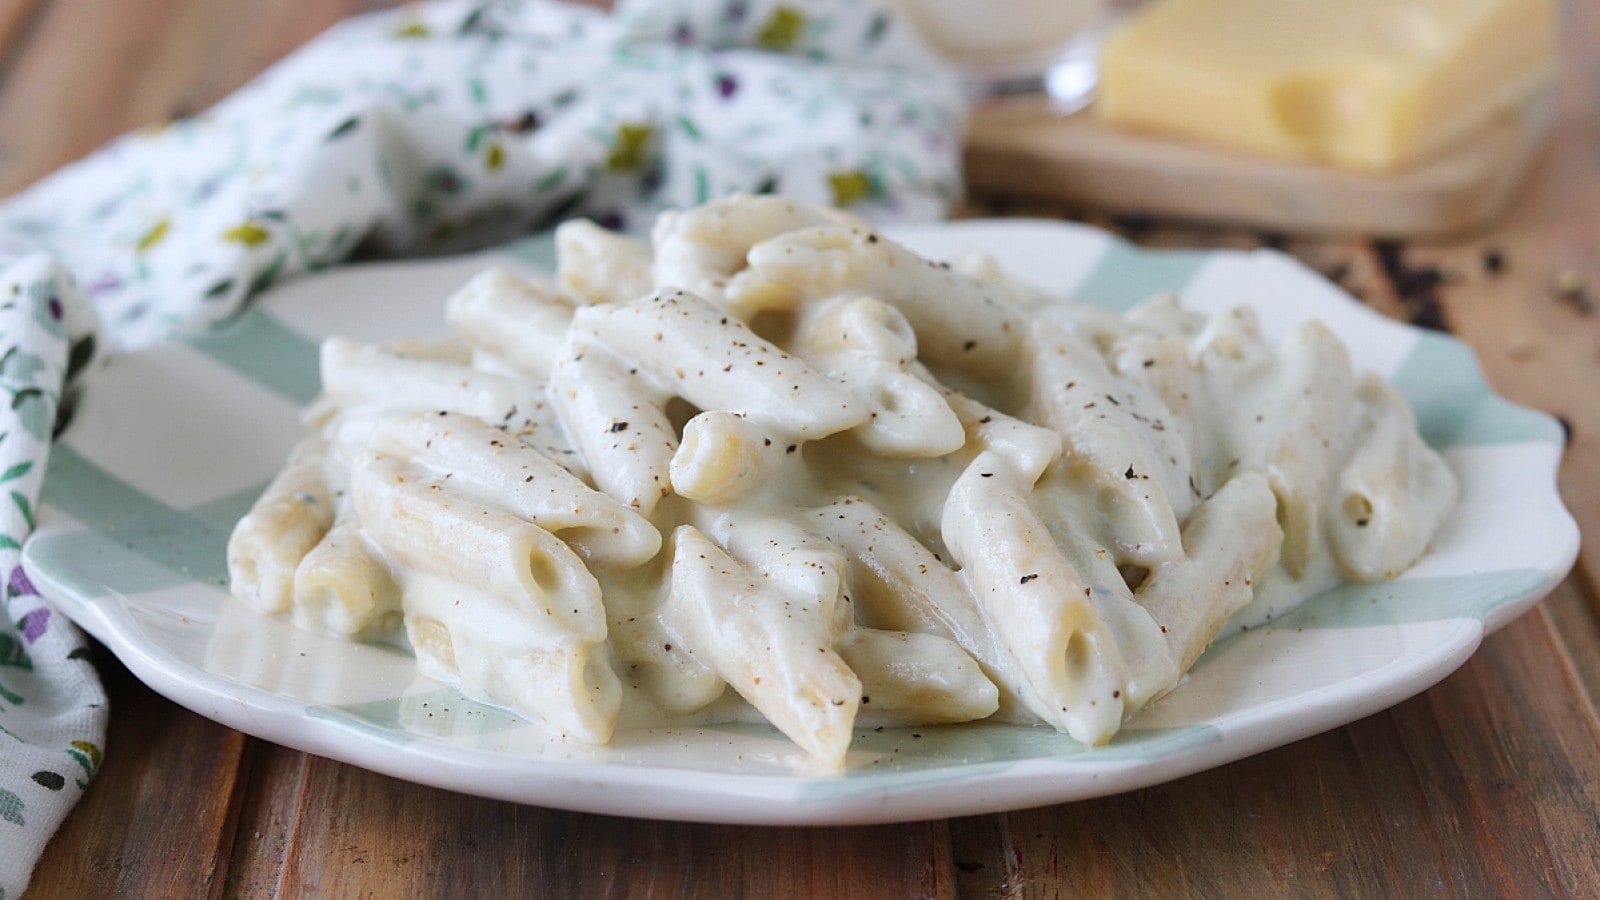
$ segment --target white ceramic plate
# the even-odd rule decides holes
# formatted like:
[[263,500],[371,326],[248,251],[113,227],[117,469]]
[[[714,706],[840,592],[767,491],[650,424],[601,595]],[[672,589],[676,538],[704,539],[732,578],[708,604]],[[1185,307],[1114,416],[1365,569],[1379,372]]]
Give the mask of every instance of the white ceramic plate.
[[[1467,349],[1452,339],[1385,321],[1285,256],[1271,252],[1144,252],[1096,230],[1059,223],[1002,221],[901,229],[896,236],[935,258],[981,248],[1033,282],[1120,309],[1159,291],[1178,291],[1191,306],[1211,310],[1249,303],[1273,335],[1315,315],[1349,342],[1358,365],[1390,376],[1417,408],[1423,432],[1462,477],[1464,498],[1430,556],[1399,580],[1331,590],[1269,625],[1221,641],[1197,664],[1186,684],[1142,714],[1105,747],[1088,749],[1046,728],[998,725],[860,731],[842,773],[811,772],[788,741],[768,727],[716,726],[624,733],[603,749],[568,743],[416,674],[403,651],[309,634],[245,609],[225,594],[224,544],[233,523],[279,466],[300,431],[295,410],[316,392],[315,340],[333,332],[366,339],[442,332],[442,298],[489,257],[356,266],[279,288],[222,335],[116,359],[89,392],[50,461],[38,531],[26,546],[25,563],[34,583],[156,690],[204,715],[263,738],[417,782],[521,802],[612,814],[745,823],[862,823],[960,815],[1059,802],[1134,789],[1205,769],[1358,719],[1427,688],[1461,665],[1488,632],[1527,610],[1569,570],[1578,549],[1577,530],[1553,487],[1563,434],[1551,418],[1508,404],[1488,392]],[[489,254],[548,269],[550,242],[534,239]]]

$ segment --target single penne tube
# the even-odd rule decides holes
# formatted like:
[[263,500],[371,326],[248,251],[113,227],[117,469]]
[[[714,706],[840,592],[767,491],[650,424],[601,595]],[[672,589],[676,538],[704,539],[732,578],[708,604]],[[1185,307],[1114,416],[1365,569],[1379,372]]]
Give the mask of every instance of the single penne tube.
[[840,638],[835,648],[862,683],[861,714],[884,724],[916,725],[959,723],[986,718],[999,710],[999,691],[972,658],[955,643],[936,635],[856,627]]
[[611,666],[605,642],[574,639],[571,635],[553,635],[532,620],[541,615],[519,597],[471,589],[455,581],[415,572],[407,574],[402,598],[406,634],[416,655],[419,673],[456,687],[475,699],[509,708],[553,734],[591,744],[605,744],[614,732],[623,690]]
[[1064,474],[1063,466],[1052,466],[1036,484],[1026,500],[1045,524],[1057,549],[1086,587],[1086,594],[1119,650],[1126,683],[1122,692],[1125,717],[1172,687],[1181,674],[1160,632],[1160,626],[1134,598],[1133,587],[1141,583],[1148,570],[1133,564],[1119,565],[1114,556],[1094,533],[1092,505]]
[[844,595],[845,558],[833,542],[782,516],[762,511],[740,509],[693,516],[694,524],[745,568],[793,599],[797,615],[812,615],[811,610],[828,626],[830,635],[836,636],[847,630],[854,621],[852,604]]
[[670,594],[661,614],[664,622],[763,716],[823,766],[840,768],[853,736],[853,725],[861,697],[861,682],[832,647],[829,625],[818,612],[796,616],[792,598],[755,576],[694,527],[685,525],[674,531]]
[[924,361],[1002,379],[1014,376],[1028,327],[1025,313],[978,283],[953,271],[949,266],[926,260],[869,228],[829,225],[794,230],[756,245],[748,253],[750,268],[766,280],[792,285],[802,296],[814,298],[859,293],[879,298],[903,312],[915,332]]
[[571,319],[573,307],[552,288],[528,281],[500,265],[484,270],[453,293],[446,301],[446,320],[451,331],[475,351],[486,355],[518,375],[537,381],[546,381],[552,362]]
[[473,361],[473,352],[471,347],[455,336],[437,338],[422,338],[414,337],[389,339],[375,345],[384,352],[407,358],[439,361],[465,366],[471,366]]
[[1033,349],[1030,409],[1037,418],[1051,427],[1062,437],[1063,453],[1060,464],[1082,491],[1093,497],[1103,519],[1098,534],[1121,560],[1149,566],[1183,556],[1178,523],[1193,504],[1186,447],[1152,427],[1161,402],[1114,379],[1098,353],[1078,337],[1058,329],[1040,329]]
[[908,371],[917,354],[915,336],[903,314],[881,301],[868,297],[845,297],[826,304],[812,314],[802,316],[792,347],[798,357],[829,377],[850,386],[858,403],[868,409],[867,418],[852,431],[865,448],[879,455],[893,457],[938,457],[957,451],[967,440],[962,425],[936,389]]
[[345,411],[360,409],[391,411],[450,411],[475,416],[491,423],[517,429],[544,403],[542,387],[534,382],[481,371],[459,363],[402,355],[382,347],[331,337],[323,342],[320,357],[324,392]]
[[1189,337],[1191,355],[1201,367],[1217,375],[1219,370],[1234,370],[1234,378],[1239,373],[1253,373],[1270,366],[1273,358],[1272,348],[1266,343],[1262,333],[1258,314],[1251,307],[1239,306],[1209,317],[1200,329]]
[[492,427],[516,444],[529,446],[579,479],[588,477],[583,458],[573,449],[557,419],[553,405],[541,401],[538,405],[523,409],[528,414],[508,425],[491,425],[475,416],[444,410],[430,410],[423,412],[400,410],[389,411],[373,408],[359,408],[332,418],[320,428],[330,447],[330,456],[337,464],[336,469],[348,469],[365,454],[374,431],[380,423],[395,417],[413,416],[430,417],[452,417],[457,421],[470,418],[486,427]]
[[759,311],[790,309],[801,295],[789,284],[769,281],[747,267],[747,254],[755,244],[795,229],[822,224],[843,224],[866,228],[865,222],[843,211],[813,206],[777,196],[736,195],[689,210],[665,212],[659,216],[652,231],[655,285],[684,288],[747,321]]
[[670,465],[678,447],[678,437],[666,413],[668,395],[635,368],[627,367],[601,347],[570,337],[552,369],[549,394],[556,413],[566,433],[587,464],[596,486],[644,516],[650,516],[662,498],[670,494]]
[[377,637],[395,631],[401,619],[400,591],[386,563],[372,549],[363,536],[361,524],[347,504],[322,540],[306,554],[295,571],[292,620],[297,627],[359,638]]
[[1188,484],[1190,504],[1212,493],[1216,487],[1212,480],[1219,475],[1198,462],[1205,459],[1214,459],[1225,451],[1219,449],[1216,426],[1197,414],[1202,389],[1188,355],[1187,345],[1182,337],[1137,333],[1118,340],[1110,351],[1111,367],[1120,378],[1139,385],[1160,401],[1162,408],[1147,415],[1146,425],[1182,446],[1186,452],[1176,458],[1190,462]]
[[1420,439],[1414,415],[1402,396],[1382,379],[1369,373],[1362,378],[1356,390],[1358,405],[1354,450],[1339,472],[1334,488],[1334,502],[1325,514],[1330,549],[1344,576],[1361,582],[1394,577],[1419,559],[1435,536],[1447,510],[1456,502],[1460,485],[1444,460]]
[[555,404],[546,398],[532,407],[519,409],[519,418],[509,423],[491,423],[543,453],[547,457],[581,479],[588,481],[591,477],[585,460],[573,445],[560,422]]
[[[1063,450],[1061,436],[1054,431],[1002,413],[959,392],[941,385],[941,392],[949,408],[954,412],[964,428],[969,445],[978,450],[990,450],[1005,458],[1019,477],[1028,482],[1036,481]],[[916,370],[925,382],[937,385],[932,375],[919,366]]]
[[327,447],[319,436],[304,438],[292,449],[284,469],[274,477],[246,515],[235,526],[228,541],[227,558],[231,593],[250,607],[268,614],[282,613],[291,607],[296,568],[332,525],[336,510],[334,496],[322,473]]
[[889,362],[900,368],[912,365],[918,354],[916,334],[904,314],[887,303],[870,296],[847,295],[810,304],[801,316],[795,343],[814,355],[825,357],[855,354]]
[[765,428],[745,417],[725,411],[709,411],[696,416],[684,426],[679,447],[671,460],[670,473],[673,489],[680,495],[711,506],[724,506],[737,503],[760,491],[778,487],[774,477],[794,455],[788,451],[788,445],[775,441]]
[[371,456],[356,467],[352,477],[351,498],[365,529],[393,565],[436,575],[481,592],[505,597],[526,609],[530,628],[591,643],[605,639],[605,620],[597,582],[574,552],[552,533],[518,516],[483,503],[449,485],[447,480],[385,457]]
[[1127,677],[1120,647],[1090,598],[1091,589],[1057,549],[1046,526],[1028,505],[1026,487],[1019,484],[1004,459],[988,451],[981,453],[955,483],[947,499],[942,530],[945,544],[962,568],[962,574],[1004,647],[1015,659],[1031,690],[1021,697],[1039,718],[1083,743],[1096,746],[1110,739],[1122,722]]
[[591,343],[606,347],[652,376],[662,391],[681,397],[703,410],[723,410],[742,414],[791,440],[815,440],[858,425],[866,416],[846,390],[754,332],[747,325],[695,295],[669,289],[629,303],[582,309],[574,318],[572,332]]
[[1283,528],[1282,566],[1293,577],[1302,575],[1325,538],[1321,529],[1326,497],[1337,475],[1336,463],[1348,453],[1345,434],[1355,406],[1355,382],[1346,348],[1323,324],[1313,321],[1297,329],[1280,345],[1278,370],[1255,404],[1242,405],[1233,412],[1246,445],[1237,451],[1247,469],[1265,472],[1278,501],[1278,515]]
[[1257,473],[1244,473],[1230,480],[1191,514],[1182,531],[1187,557],[1153,568],[1136,593],[1137,600],[1159,625],[1180,672],[1188,670],[1231,616],[1252,601],[1254,584],[1276,562],[1282,539],[1276,516],[1276,500],[1265,478]]
[[608,625],[608,638],[621,671],[632,686],[647,693],[651,702],[661,710],[671,714],[684,714],[702,709],[724,695],[727,684],[712,668],[692,651],[685,638],[663,621],[660,614],[641,614],[632,615],[612,615]]
[[1170,292],[1162,292],[1132,308],[1122,317],[1128,327],[1160,337],[1172,337],[1189,338],[1199,333],[1207,324],[1207,317],[1203,314],[1184,307],[1178,294]]
[[606,229],[588,220],[570,220],[559,225],[555,231],[557,269],[561,287],[582,304],[594,304],[629,301],[648,293],[654,288],[652,248],[644,242]]
[[454,414],[421,413],[383,417],[367,438],[370,451],[406,460],[438,476],[449,476],[451,488],[529,520],[571,544],[586,560],[626,567],[641,565],[660,550],[660,533],[648,521],[610,496],[593,489],[533,447],[476,418]]

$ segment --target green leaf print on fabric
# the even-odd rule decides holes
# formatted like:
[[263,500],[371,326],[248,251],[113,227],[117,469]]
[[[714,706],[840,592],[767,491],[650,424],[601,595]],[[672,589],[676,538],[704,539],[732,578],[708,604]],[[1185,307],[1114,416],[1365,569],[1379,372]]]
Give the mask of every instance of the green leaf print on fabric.
[[533,189],[538,192],[547,192],[552,190],[563,182],[568,174],[568,166],[558,166],[539,178]]
[[46,368],[44,361],[34,354],[25,351],[19,346],[14,345],[0,357],[0,377],[11,383],[26,383],[31,381]]
[[763,49],[779,52],[788,51],[796,45],[804,32],[807,18],[798,10],[789,6],[778,6],[757,35],[758,45]]
[[27,528],[30,532],[36,527],[31,505],[26,496],[14,490],[10,492],[12,501],[26,523]]
[[250,285],[250,293],[256,293],[273,283],[288,261],[288,252],[281,249],[271,262],[255,276]]
[[85,771],[87,780],[77,780],[80,788],[87,788],[88,781],[94,778],[102,761],[102,753],[98,746],[92,742],[80,740],[70,741],[70,747],[66,751]]
[[33,663],[23,642],[10,633],[0,632],[0,666],[28,671],[33,671]]
[[28,387],[17,391],[12,397],[10,404],[28,435],[40,443],[48,441],[52,429],[54,416],[54,404],[40,388]]
[[873,192],[873,184],[869,175],[861,170],[829,174],[828,181],[832,194],[833,205],[840,207],[847,207],[871,196]]
[[170,219],[162,219],[143,234],[136,244],[136,249],[141,253],[150,249],[162,241],[170,231],[171,223]]
[[623,123],[618,126],[606,166],[609,171],[630,171],[640,169],[647,159],[654,128],[645,124]]
[[349,134],[357,129],[361,122],[360,117],[353,116],[343,121],[328,133],[325,139],[327,141],[333,141]]
[[26,826],[23,814],[25,806],[21,798],[12,791],[0,789],[0,818],[18,826]]
[[675,119],[675,123],[680,131],[691,140],[698,142],[704,139],[703,133],[693,120],[686,116],[679,116]]
[[66,375],[66,379],[70,381],[83,371],[95,357],[97,346],[97,341],[94,335],[90,334],[81,337],[73,341],[70,348]]
[[222,232],[223,240],[241,244],[252,247],[268,242],[271,238],[271,233],[260,226],[251,222],[247,222]]

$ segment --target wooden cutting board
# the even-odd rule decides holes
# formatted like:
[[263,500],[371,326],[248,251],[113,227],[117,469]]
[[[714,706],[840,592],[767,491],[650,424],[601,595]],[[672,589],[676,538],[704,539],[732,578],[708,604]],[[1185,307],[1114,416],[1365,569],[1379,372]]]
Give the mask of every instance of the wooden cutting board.
[[1016,100],[977,109],[967,137],[966,168],[969,189],[977,196],[1043,199],[1115,214],[1134,214],[1323,235],[1357,235],[1407,238],[1467,232],[1489,227],[1506,211],[1547,145],[1555,118],[1553,93],[1546,93],[1416,167],[1387,177],[1363,176],[1320,166],[1260,159],[1113,128],[1094,115],[1093,108],[1065,116],[1054,113],[1044,101]]

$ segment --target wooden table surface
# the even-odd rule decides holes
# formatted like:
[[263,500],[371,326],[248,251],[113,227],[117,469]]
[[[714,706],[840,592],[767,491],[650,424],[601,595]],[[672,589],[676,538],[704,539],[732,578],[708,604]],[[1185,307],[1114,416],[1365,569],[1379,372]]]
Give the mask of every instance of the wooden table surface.
[[[1169,784],[1101,800],[996,815],[880,827],[792,829],[674,824],[561,812],[461,796],[396,780],[257,740],[179,708],[138,683],[103,649],[97,657],[114,705],[104,767],[35,873],[31,896],[324,896],[801,895],[825,897],[1131,895],[1600,895],[1600,590],[1600,315],[1551,291],[1557,277],[1581,276],[1600,301],[1600,4],[1568,2],[1561,120],[1555,145],[1510,216],[1489,235],[1397,247],[1352,240],[1290,240],[1283,246],[1384,311],[1405,316],[1435,293],[1449,326],[1478,350],[1488,379],[1503,395],[1565,417],[1574,433],[1559,483],[1587,538],[1577,571],[1540,606],[1491,637],[1462,669],[1420,696],[1346,727]],[[358,0],[3,0],[0,4],[0,196],[128,129],[198,111],[342,15],[389,3]],[[1251,246],[1261,236],[1078,216],[1120,229],[1143,243]],[[1417,287],[1437,265],[1461,277],[1435,288]],[[1506,271],[1491,276],[1481,261],[1489,250],[1502,254]]]

